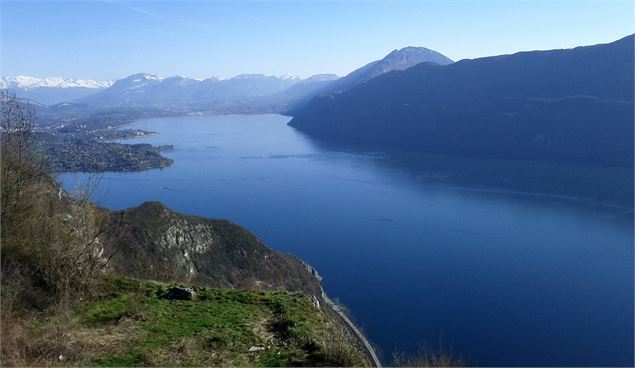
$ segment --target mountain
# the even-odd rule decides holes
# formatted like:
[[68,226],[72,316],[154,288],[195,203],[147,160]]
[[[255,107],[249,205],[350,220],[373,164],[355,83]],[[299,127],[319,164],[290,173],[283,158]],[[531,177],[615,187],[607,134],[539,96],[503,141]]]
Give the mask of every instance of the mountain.
[[29,102],[37,113],[40,127],[62,127],[66,130],[75,130],[79,127],[86,129],[95,129],[121,125],[140,118],[184,115],[190,113],[272,113],[286,111],[290,102],[297,100],[298,96],[310,94],[316,89],[337,78],[335,75],[322,74],[303,79],[298,77],[286,75],[278,77],[258,74],[245,74],[230,78],[210,78],[201,80],[177,76],[165,78],[146,73],[138,73],[116,81],[108,87],[90,95],[70,102],[57,103],[47,106],[28,99],[21,98],[25,105]]
[[535,51],[461,61],[446,65],[422,63],[404,71],[386,73],[342,93],[316,97],[306,107],[296,110],[290,125],[321,139],[331,141],[419,151],[499,158],[560,161],[629,166],[633,165],[633,35],[611,43],[563,50]]
[[342,92],[382,74],[396,70],[404,70],[423,62],[433,63],[441,65],[446,65],[454,62],[445,56],[435,51],[422,47],[413,47],[411,46],[400,49],[396,49],[380,60],[374,61],[362,67],[339,79],[328,87],[328,92]]
[[234,106],[239,108],[263,97],[277,94],[299,82],[299,78],[286,76],[278,77],[259,74],[245,74],[225,79],[211,78],[204,80],[199,80],[181,77],[161,78],[150,74],[138,73],[117,81],[109,88],[95,94],[79,99],[75,102],[84,103],[92,106],[107,107],[127,106],[132,107],[154,107],[167,109],[200,110],[216,110]]
[[288,115],[295,115],[297,110],[302,108],[312,100],[316,96],[343,92],[353,87],[380,75],[392,71],[406,69],[423,62],[434,63],[441,65],[446,65],[454,62],[445,56],[435,51],[422,47],[413,47],[411,46],[400,49],[396,49],[380,60],[374,61],[356,70],[341,78],[327,81],[316,85],[309,91],[295,95],[289,102],[289,107],[287,111]]
[[321,90],[325,87],[330,85],[339,78],[334,74],[317,74],[319,75],[314,75],[304,80],[302,80],[282,92],[284,94],[291,100],[302,98],[306,96],[313,96],[316,92]]
[[80,98],[97,92],[111,86],[113,82],[99,82],[91,80],[77,79],[67,79],[58,77],[44,78],[36,78],[28,76],[18,76],[14,77],[6,76],[1,79],[0,84],[0,88],[9,89],[15,92],[18,97],[32,100],[46,105],[50,105]]
[[20,88],[25,90],[41,88],[84,88],[99,89],[106,88],[112,85],[112,81],[100,82],[92,80],[77,79],[56,77],[44,78],[38,78],[27,76],[18,76],[14,77],[8,76],[2,78],[1,82],[2,88],[12,87],[16,88]]
[[94,108],[126,107],[131,108],[154,108],[182,112],[202,111],[220,113],[231,113],[276,112],[287,111],[290,107],[306,103],[317,94],[343,91],[383,73],[394,70],[402,70],[421,62],[433,62],[441,64],[452,63],[450,59],[434,51],[419,47],[407,47],[400,50],[395,50],[381,60],[375,61],[339,79],[334,74],[318,74],[305,79],[293,75],[271,76],[260,74],[244,74],[229,78],[212,78],[201,80],[178,76],[163,78],[147,73],[137,73],[116,81],[100,82],[78,79],[49,78],[41,79],[26,76],[10,77],[3,77],[1,87],[15,90],[18,97],[29,99],[47,105],[52,105],[69,102]]
[[[197,82],[195,81],[177,77],[164,79],[152,74],[142,73],[138,73],[116,81],[110,87],[95,94],[78,99],[72,102],[95,106],[103,107],[122,106],[154,106],[161,105],[165,103],[176,103],[178,99],[182,98],[181,94],[186,91],[190,81]],[[166,95],[166,88],[161,88],[162,85],[171,87]]]
[[338,79],[338,76],[334,74],[318,74],[299,81],[290,87],[278,93],[261,98],[261,104],[265,107],[274,112],[286,112],[292,107],[304,101],[305,102],[311,99],[324,90],[328,88],[332,83]]

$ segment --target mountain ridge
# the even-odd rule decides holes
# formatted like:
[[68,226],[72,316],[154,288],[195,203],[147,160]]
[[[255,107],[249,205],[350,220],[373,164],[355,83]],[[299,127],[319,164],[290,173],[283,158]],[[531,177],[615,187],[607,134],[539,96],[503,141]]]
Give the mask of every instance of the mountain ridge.
[[77,99],[107,88],[113,84],[113,81],[108,81],[100,82],[92,80],[56,77],[42,78],[38,78],[21,75],[16,77],[9,76],[5,76],[0,79],[0,88],[12,90],[21,98],[29,99],[45,105],[51,105]]
[[533,51],[475,59],[468,59],[445,65],[421,63],[403,71],[385,73],[341,93],[317,97],[304,108],[297,111],[289,124],[323,140],[436,153],[446,153],[471,156],[517,159],[566,161],[625,166],[632,165],[633,99],[633,35],[611,43],[559,50]]
[[304,78],[289,74],[278,76],[259,74],[239,74],[232,77],[211,77],[204,79],[198,79],[179,76],[162,77],[146,72],[135,73],[117,80],[105,82],[55,78],[39,79],[25,76],[21,77],[19,85],[9,77],[3,78],[3,86],[16,89],[18,97],[27,98],[49,106],[65,102],[88,105],[92,108],[130,107],[155,108],[185,112],[193,112],[207,111],[216,113],[285,112],[307,102],[316,95],[343,91],[374,77],[393,70],[402,70],[421,62],[452,63],[450,59],[435,51],[421,47],[408,46],[401,49],[395,49],[381,59],[371,62],[341,78],[333,74],[317,74]]
[[23,75],[19,75],[17,76],[5,76],[1,78],[0,85],[3,88],[8,88],[10,87],[26,89],[39,88],[93,88],[97,89],[110,87],[114,82],[110,80],[101,82],[93,80],[56,77],[39,78]]
[[342,92],[364,82],[388,72],[396,70],[404,70],[420,63],[427,62],[443,65],[447,65],[453,63],[453,61],[440,53],[424,47],[409,46],[399,49],[395,49],[381,59],[373,61],[355,70],[343,77],[338,79],[324,90],[319,93],[333,93]]

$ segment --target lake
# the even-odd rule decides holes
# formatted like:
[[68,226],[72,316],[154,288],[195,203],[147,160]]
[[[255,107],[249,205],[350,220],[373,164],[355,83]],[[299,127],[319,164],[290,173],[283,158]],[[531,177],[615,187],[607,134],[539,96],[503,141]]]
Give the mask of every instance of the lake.
[[[346,147],[321,143],[286,125],[290,118],[279,115],[227,115],[223,116],[163,118],[138,121],[126,127],[150,130],[161,134],[125,142],[175,145],[173,150],[164,154],[174,160],[172,167],[133,173],[105,173],[93,197],[99,204],[114,209],[132,207],[149,200],[159,200],[178,212],[228,219],[247,227],[273,248],[296,255],[316,267],[324,279],[325,291],[345,305],[388,363],[394,351],[415,352],[422,342],[434,347],[442,344],[474,365],[585,365],[600,366],[633,364],[633,170],[579,165],[473,159],[399,152],[379,152],[360,147]],[[63,174],[58,178],[69,191],[88,177],[82,174]]]

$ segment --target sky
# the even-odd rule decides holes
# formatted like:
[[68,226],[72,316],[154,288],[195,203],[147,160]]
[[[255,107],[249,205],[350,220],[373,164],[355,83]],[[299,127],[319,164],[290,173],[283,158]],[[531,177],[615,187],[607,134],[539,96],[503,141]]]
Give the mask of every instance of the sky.
[[227,77],[245,73],[307,76],[323,73],[345,74],[398,48],[423,45],[456,60],[511,53],[519,51],[564,48],[610,42],[635,32],[635,2],[631,0],[545,0],[345,1],[161,1],[143,2],[121,1],[0,1],[1,23],[1,74],[105,80],[115,80],[137,72],[144,72],[165,76],[181,75],[194,78]]

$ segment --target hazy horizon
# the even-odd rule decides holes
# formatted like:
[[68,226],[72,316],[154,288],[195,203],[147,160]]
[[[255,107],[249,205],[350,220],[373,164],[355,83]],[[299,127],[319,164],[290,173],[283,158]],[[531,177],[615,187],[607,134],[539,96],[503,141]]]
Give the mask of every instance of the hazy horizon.
[[120,79],[132,74],[142,72],[167,77],[178,75],[199,79],[214,77],[231,77],[242,74],[293,75],[305,78],[315,74],[335,74],[342,76],[371,61],[380,59],[393,50],[409,46],[425,47],[439,52],[454,60],[506,54],[522,51],[566,48],[611,42],[633,33],[633,4],[628,1],[519,1],[515,2],[489,1],[477,4],[459,1],[392,2],[388,3],[352,1],[338,2],[226,1],[176,3],[167,1],[153,2],[92,1],[52,2],[28,1],[22,2],[3,1],[1,5],[2,17],[2,76],[26,75],[39,78],[58,77],[103,81]]

